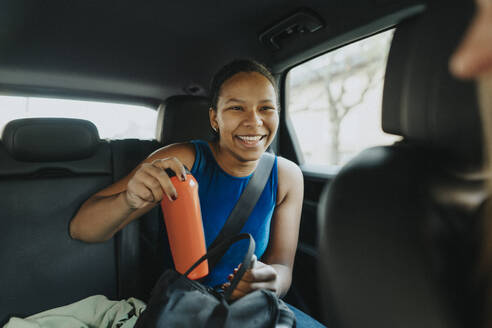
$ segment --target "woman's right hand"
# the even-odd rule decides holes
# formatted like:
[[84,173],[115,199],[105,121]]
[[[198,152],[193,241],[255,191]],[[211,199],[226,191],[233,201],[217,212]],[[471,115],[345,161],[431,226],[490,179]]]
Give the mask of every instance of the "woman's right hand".
[[182,181],[186,180],[186,173],[185,168],[181,161],[175,157],[169,157],[162,159],[157,159],[150,163],[144,163],[135,173],[128,183],[126,193],[126,200],[131,209],[137,209],[142,208],[150,204],[155,204],[161,201],[165,194],[171,201],[177,199],[178,195],[168,175],[165,170],[170,168]]

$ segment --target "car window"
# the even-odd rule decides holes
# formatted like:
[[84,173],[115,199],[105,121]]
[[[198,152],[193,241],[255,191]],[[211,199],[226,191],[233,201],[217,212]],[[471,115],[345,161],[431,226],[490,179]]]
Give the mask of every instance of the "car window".
[[392,29],[342,47],[297,66],[289,71],[286,81],[286,96],[287,117],[294,129],[294,134],[304,159],[303,164],[321,165],[334,167],[342,165],[363,149],[376,145],[391,144],[400,138],[384,133],[381,127],[381,111],[384,76],[389,49],[393,34]]
[[46,98],[29,97],[7,96],[0,96],[0,130],[11,120],[22,118],[45,117],[62,117],[84,119],[93,122],[96,126],[102,139],[123,139],[127,138],[150,139],[155,139],[155,135],[157,116],[157,111],[151,108],[140,106],[101,102]]

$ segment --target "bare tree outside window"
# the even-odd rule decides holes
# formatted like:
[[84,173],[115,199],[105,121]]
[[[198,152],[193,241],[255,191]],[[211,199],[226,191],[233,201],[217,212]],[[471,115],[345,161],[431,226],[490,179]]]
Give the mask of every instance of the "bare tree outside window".
[[294,127],[307,164],[342,165],[359,151],[372,145],[393,143],[397,138],[383,133],[380,127],[380,119],[382,92],[387,58],[393,31],[388,31],[338,49],[300,65],[289,72],[287,82],[287,93],[288,115]]

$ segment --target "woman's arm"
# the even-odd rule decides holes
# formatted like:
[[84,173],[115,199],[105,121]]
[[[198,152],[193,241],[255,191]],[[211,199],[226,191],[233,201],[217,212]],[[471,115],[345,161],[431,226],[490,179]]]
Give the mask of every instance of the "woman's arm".
[[193,144],[175,144],[157,150],[133,170],[130,174],[108,187],[98,192],[92,196],[83,204],[70,223],[70,235],[75,239],[79,239],[88,242],[99,242],[109,240],[117,232],[130,222],[144,214],[160,202],[165,193],[169,198],[179,196],[164,169],[171,168],[177,175],[184,174],[183,164],[189,168],[193,165],[195,154]]
[[[257,289],[268,289],[273,291],[280,296],[284,296],[290,287],[292,276],[292,272],[297,246],[300,221],[303,198],[303,177],[299,167],[292,162],[279,157],[278,160],[278,179],[277,204],[272,218],[272,222],[269,245],[263,257],[263,262],[256,261],[252,268],[247,271],[233,293],[233,299],[241,297],[250,292]],[[228,279],[233,279],[231,274]]]

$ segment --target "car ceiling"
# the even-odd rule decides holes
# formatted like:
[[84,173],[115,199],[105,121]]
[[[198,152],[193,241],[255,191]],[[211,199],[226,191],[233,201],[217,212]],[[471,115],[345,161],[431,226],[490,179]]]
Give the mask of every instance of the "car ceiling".
[[[155,104],[172,95],[188,93],[206,94],[208,83],[213,73],[226,62],[235,58],[254,58],[274,68],[278,73],[306,58],[327,49],[318,47],[321,43],[331,40],[388,15],[416,5],[422,1],[404,0],[347,0],[343,1],[307,0],[300,2],[295,0],[201,1],[142,1],[60,0],[41,1],[1,0],[0,5],[0,92],[100,98]],[[325,26],[318,31],[294,38],[284,44],[282,49],[274,52],[259,42],[258,34],[301,8],[308,8],[321,17]],[[372,32],[361,30],[360,34]]]

